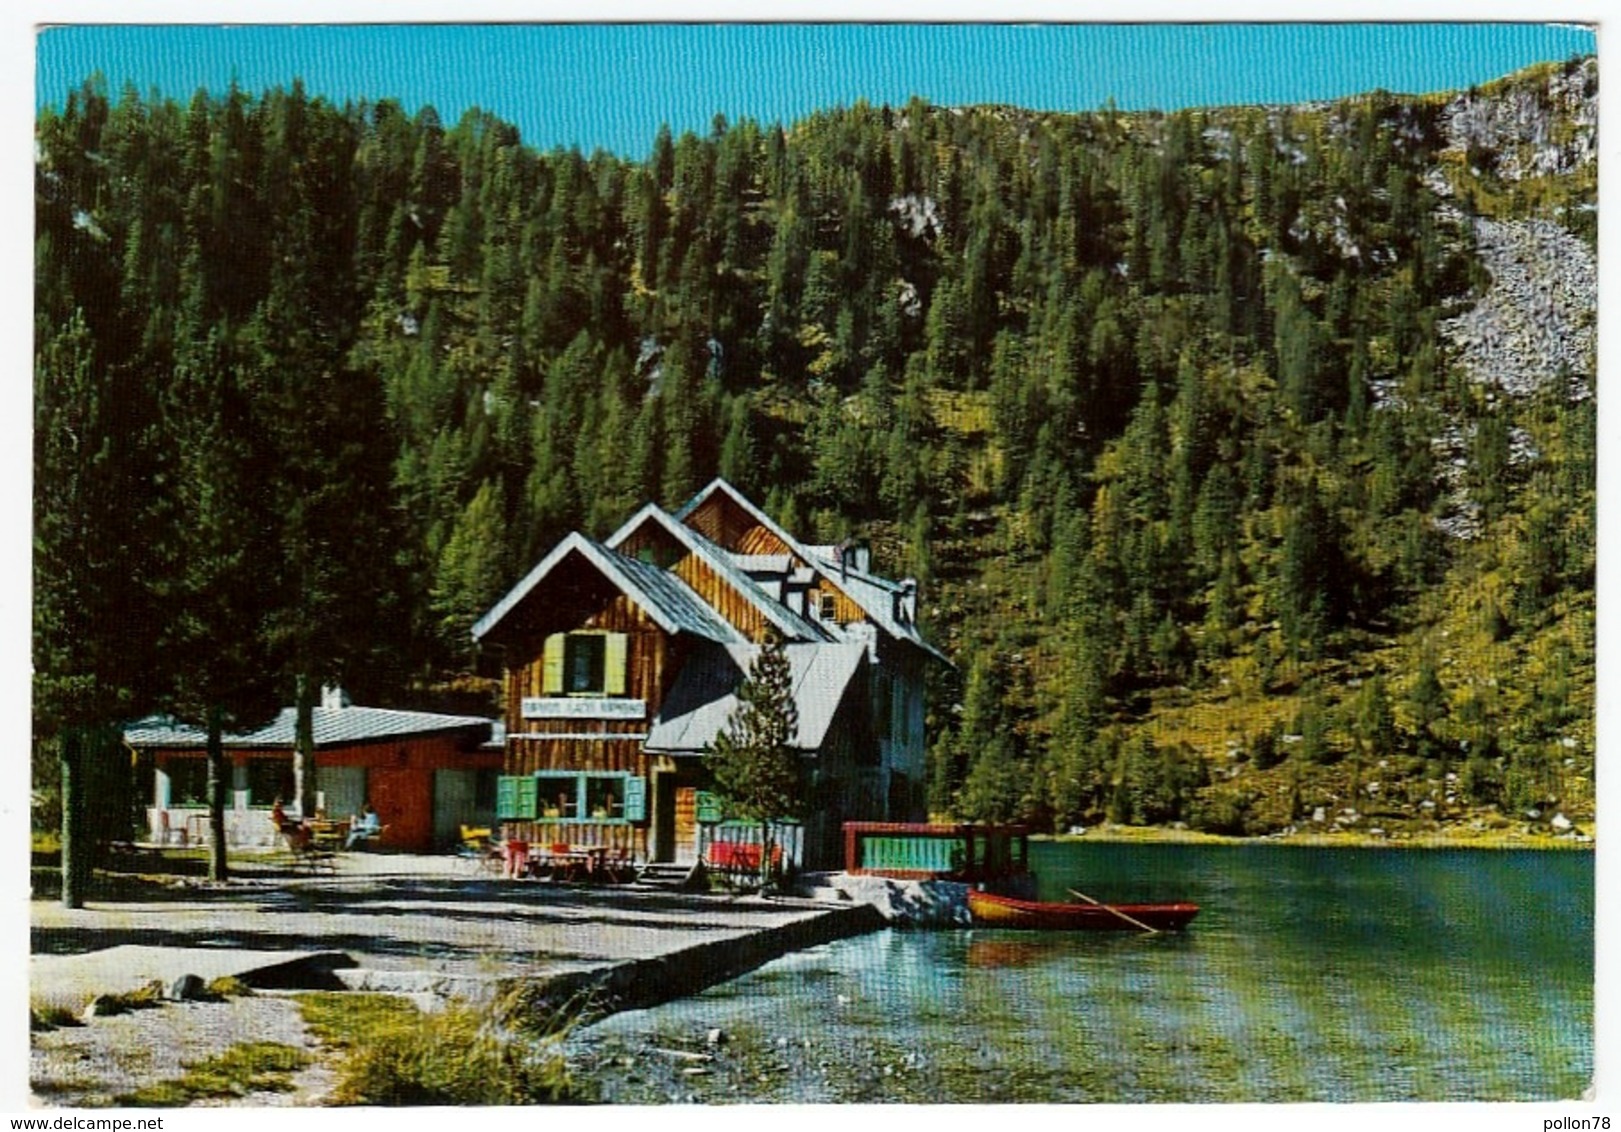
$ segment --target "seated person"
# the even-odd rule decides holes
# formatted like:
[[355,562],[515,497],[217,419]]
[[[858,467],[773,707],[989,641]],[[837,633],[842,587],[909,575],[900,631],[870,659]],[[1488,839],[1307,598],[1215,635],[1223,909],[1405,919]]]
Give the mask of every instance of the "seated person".
[[352,849],[357,843],[377,837],[382,830],[379,816],[369,803],[363,805],[362,812],[351,820],[350,828],[345,843],[345,849]]

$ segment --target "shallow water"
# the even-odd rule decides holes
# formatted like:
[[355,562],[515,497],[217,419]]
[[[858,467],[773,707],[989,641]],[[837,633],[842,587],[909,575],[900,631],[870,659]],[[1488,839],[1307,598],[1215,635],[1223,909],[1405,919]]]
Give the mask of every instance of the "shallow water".
[[[995,931],[885,931],[791,955],[692,999],[609,1018],[581,1036],[588,1063],[617,1067],[604,1077],[606,1100],[1209,1102],[1546,1100],[1579,1096],[1593,1066],[1593,856],[1588,853],[1040,843],[1031,848],[1043,898],[1060,898],[1071,885],[1103,900],[1190,899],[1204,908],[1187,933],[1152,936]],[[640,1054],[650,1046],[698,1042],[716,1027],[730,1039],[673,1088]]]

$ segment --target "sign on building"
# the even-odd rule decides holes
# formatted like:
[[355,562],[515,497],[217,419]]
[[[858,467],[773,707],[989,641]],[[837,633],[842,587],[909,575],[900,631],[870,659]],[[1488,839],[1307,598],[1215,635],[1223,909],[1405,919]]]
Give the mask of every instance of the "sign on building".
[[646,701],[638,699],[608,698],[523,697],[521,705],[522,716],[526,719],[641,720],[647,715]]

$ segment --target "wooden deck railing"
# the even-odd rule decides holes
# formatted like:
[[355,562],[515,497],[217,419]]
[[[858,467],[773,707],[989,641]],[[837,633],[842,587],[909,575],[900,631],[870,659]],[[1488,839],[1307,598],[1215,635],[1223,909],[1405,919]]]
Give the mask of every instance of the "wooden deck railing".
[[845,822],[845,868],[848,873],[878,875],[907,879],[950,879],[976,882],[997,880],[1028,873],[1028,831],[1027,827],[956,824]]

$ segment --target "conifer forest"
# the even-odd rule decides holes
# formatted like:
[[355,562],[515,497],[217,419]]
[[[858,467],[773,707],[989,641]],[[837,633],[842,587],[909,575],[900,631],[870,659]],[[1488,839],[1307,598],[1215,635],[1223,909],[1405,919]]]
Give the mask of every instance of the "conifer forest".
[[929,688],[929,812],[1058,831],[1105,821],[1253,836],[1309,826],[1421,831],[1593,815],[1596,393],[1596,61],[1584,57],[1448,95],[1183,111],[1045,114],[1001,106],[849,105],[781,125],[716,118],[706,134],[657,132],[644,157],[528,147],[512,126],[476,110],[452,124],[389,101],[337,106],[289,85],[176,99],[87,81],[39,116],[36,143],[34,702],[36,781],[94,780],[118,724],[156,711],[226,727],[260,718],[322,683],[343,684],[359,702],[494,711],[494,668],[474,651],[468,627],[570,530],[602,539],[647,500],[672,508],[721,475],[808,542],[866,541],[877,573],[918,578],[923,632],[955,661]]

